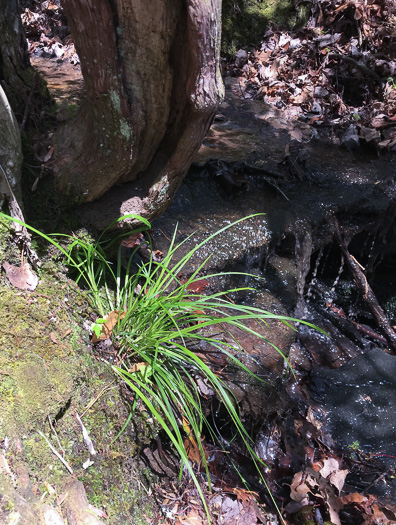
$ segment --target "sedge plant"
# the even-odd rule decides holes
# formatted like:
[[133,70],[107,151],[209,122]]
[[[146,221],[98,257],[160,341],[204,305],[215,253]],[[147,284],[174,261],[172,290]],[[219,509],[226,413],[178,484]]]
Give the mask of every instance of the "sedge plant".
[[[121,235],[110,241],[106,240],[105,231],[95,243],[66,235],[69,244],[66,248],[59,240],[61,235],[48,236],[25,224],[24,225],[50,242],[64,254],[67,265],[77,271],[77,281],[83,284],[99,317],[94,326],[95,333],[99,336],[107,314],[116,311],[120,314],[113,332],[122,360],[119,366],[112,365],[113,371],[124,381],[135,395],[132,410],[119,435],[123,432],[133,416],[133,412],[139,400],[145,405],[165,432],[181,460],[179,478],[185,470],[190,474],[200,495],[210,523],[209,511],[196,473],[189,459],[188,445],[198,451],[210,490],[211,486],[209,467],[202,435],[204,427],[215,441],[218,436],[216,430],[207,419],[196,377],[202,378],[211,388],[228,413],[236,434],[242,440],[260,475],[262,482],[266,486],[261,467],[263,463],[254,450],[253,442],[241,420],[236,401],[227,385],[194,350],[199,342],[204,341],[227,357],[228,361],[258,379],[235,355],[235,346],[207,332],[214,326],[221,332],[232,326],[248,332],[272,345],[287,362],[286,356],[262,335],[245,324],[246,320],[255,319],[265,324],[271,319],[279,320],[294,328],[290,323],[302,321],[289,317],[277,315],[252,306],[234,304],[228,300],[227,294],[251,289],[247,287],[218,292],[210,295],[192,293],[193,284],[201,279],[200,275],[207,261],[206,259],[188,279],[182,281],[179,277],[196,251],[214,237],[242,221],[255,216],[251,215],[228,225],[198,244],[182,257],[177,259],[178,251],[182,243],[176,244],[176,229],[173,235],[168,252],[161,261],[151,259],[136,266],[134,259],[137,249],[133,250],[126,264],[122,264],[120,244],[116,263],[109,262],[106,254],[111,244],[120,240]],[[131,214],[118,218],[118,222],[130,217],[143,225],[133,232],[139,232],[150,228],[150,222],[139,216]],[[210,274],[205,279],[217,277],[221,274]],[[10,220],[21,222],[1,214]]]

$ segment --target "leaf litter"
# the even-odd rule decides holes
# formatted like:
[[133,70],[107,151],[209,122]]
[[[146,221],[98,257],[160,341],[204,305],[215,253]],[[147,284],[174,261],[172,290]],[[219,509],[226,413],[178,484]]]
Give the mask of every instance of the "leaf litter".
[[[238,80],[233,84],[234,94],[242,98],[252,98],[263,101],[271,107],[278,110],[285,119],[302,121],[312,127],[314,134],[328,133],[334,143],[343,144],[348,150],[363,145],[370,145],[380,151],[396,151],[396,48],[395,41],[396,3],[392,0],[365,1],[319,0],[311,4],[311,15],[306,27],[291,31],[268,29],[260,45],[255,49],[248,51],[242,49],[237,52],[234,60],[225,67],[227,73]],[[303,137],[295,136],[296,140],[301,141]],[[265,118],[271,119],[271,111]]]

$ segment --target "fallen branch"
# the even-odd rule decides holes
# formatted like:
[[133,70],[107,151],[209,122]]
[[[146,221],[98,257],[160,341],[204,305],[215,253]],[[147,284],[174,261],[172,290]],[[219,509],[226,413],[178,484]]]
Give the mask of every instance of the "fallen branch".
[[340,225],[337,219],[334,218],[334,224],[336,237],[342,253],[356,283],[361,292],[363,297],[370,309],[376,321],[378,326],[384,335],[389,346],[394,353],[396,353],[396,333],[393,329],[383,310],[379,304],[374,293],[371,288],[361,268],[361,266],[353,256],[349,253],[347,245],[342,235]]
[[342,60],[356,67],[362,71],[362,72],[371,77],[382,85],[383,85],[384,81],[378,74],[363,64],[360,63],[356,60],[351,57],[341,54],[333,53],[328,54],[328,59]]

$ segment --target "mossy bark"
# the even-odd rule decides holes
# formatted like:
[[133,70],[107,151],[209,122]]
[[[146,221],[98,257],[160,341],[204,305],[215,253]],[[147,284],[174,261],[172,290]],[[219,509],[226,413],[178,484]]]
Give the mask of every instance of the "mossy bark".
[[181,0],[129,1],[63,0],[77,50],[80,56],[87,97],[74,120],[67,123],[54,137],[56,152],[53,165],[59,191],[81,201],[87,202],[95,200],[114,185],[133,181],[133,185],[125,186],[118,192],[108,194],[97,210],[102,210],[114,203],[114,217],[120,214],[122,205],[130,211],[149,217],[160,213],[169,205],[206,133],[223,94],[223,86],[219,70],[221,0]]

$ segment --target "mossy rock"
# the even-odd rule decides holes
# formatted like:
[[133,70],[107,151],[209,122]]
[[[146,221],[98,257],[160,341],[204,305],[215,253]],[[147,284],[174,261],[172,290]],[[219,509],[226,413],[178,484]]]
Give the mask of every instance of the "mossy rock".
[[[35,511],[41,497],[46,504],[54,505],[56,496],[48,493],[47,486],[53,486],[59,496],[71,476],[64,466],[54,455],[39,431],[43,433],[58,451],[62,447],[65,459],[78,477],[84,484],[90,503],[104,509],[109,517],[108,525],[146,523],[144,516],[150,516],[154,503],[141,488],[147,484],[147,473],[136,458],[140,449],[151,441],[156,431],[155,426],[147,424],[147,413],[138,409],[132,425],[112,444],[127,418],[130,410],[129,392],[116,379],[109,364],[98,361],[93,355],[88,332],[82,328],[84,319],[90,318],[92,313],[85,296],[71,280],[67,279],[61,266],[54,261],[43,264],[38,287],[34,292],[28,293],[11,287],[3,273],[0,278],[0,343],[2,350],[0,354],[0,442],[10,443],[5,452],[12,469],[22,462],[29,473],[35,499],[29,511]],[[91,457],[83,438],[82,430],[76,418],[77,411],[98,453]],[[11,514],[12,497],[0,501],[0,516]],[[84,469],[83,464],[91,458],[94,464]],[[86,410],[87,404],[93,400],[95,404]],[[13,445],[19,440],[23,450]]]

